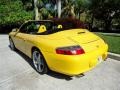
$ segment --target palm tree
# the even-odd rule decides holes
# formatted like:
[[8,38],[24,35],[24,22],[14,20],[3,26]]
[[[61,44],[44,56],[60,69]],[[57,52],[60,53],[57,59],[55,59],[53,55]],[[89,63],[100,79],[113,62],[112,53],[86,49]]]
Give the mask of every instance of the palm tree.
[[35,20],[39,20],[39,14],[37,5],[38,1],[39,0],[34,0],[34,8],[35,16]]
[[59,19],[61,16],[61,0],[57,0],[57,4],[58,14]]
[[80,18],[80,14],[84,12],[88,5],[88,0],[77,0],[74,2],[76,7],[75,8],[75,12],[78,16],[79,20]]
[[74,12],[75,9],[74,0],[65,0],[63,2],[63,6],[65,7],[62,8],[62,12],[61,13],[63,17],[65,17],[71,15],[73,17],[75,17],[75,10]]
[[[62,2],[61,0],[50,0],[52,4],[56,5],[57,6],[57,10],[58,18],[62,17],[61,16],[61,8],[62,4],[61,6]],[[65,0],[63,0],[63,1],[64,1]]]

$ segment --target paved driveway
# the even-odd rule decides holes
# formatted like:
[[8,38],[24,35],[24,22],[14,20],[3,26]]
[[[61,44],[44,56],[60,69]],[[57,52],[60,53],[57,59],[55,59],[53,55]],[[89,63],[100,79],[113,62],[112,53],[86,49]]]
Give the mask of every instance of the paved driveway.
[[70,77],[53,72],[48,73],[50,74],[42,75],[38,74],[32,67],[31,61],[26,56],[19,52],[18,53],[16,52],[11,51],[9,47],[8,36],[6,35],[0,35],[0,90],[120,90],[120,61],[115,60],[108,58],[107,61],[106,61],[102,63],[92,70],[88,72],[85,73],[85,76],[81,77],[74,77],[70,78]]

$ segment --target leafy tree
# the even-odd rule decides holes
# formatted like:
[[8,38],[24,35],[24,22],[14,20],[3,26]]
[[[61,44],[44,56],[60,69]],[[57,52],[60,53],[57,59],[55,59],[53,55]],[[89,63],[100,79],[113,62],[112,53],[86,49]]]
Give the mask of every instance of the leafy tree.
[[111,28],[112,21],[114,18],[118,18],[120,15],[120,6],[119,8],[120,4],[120,2],[119,4],[120,0],[91,0],[91,3],[89,8],[91,12],[93,18],[95,18],[99,20],[103,20],[105,24],[105,28],[106,30],[110,30]]
[[62,8],[63,6],[62,11],[62,16],[65,17],[69,15],[70,14],[74,17],[78,17],[80,20],[80,14],[86,11],[88,7],[89,1],[90,0],[64,0],[62,3]]
[[75,6],[75,11],[76,15],[78,15],[79,20],[80,18],[80,14],[86,11],[88,8],[89,2],[90,4],[89,0],[75,0],[74,4]]
[[[54,2],[52,1],[53,3],[50,2],[50,0],[36,0],[37,2],[35,3],[35,0],[27,0],[25,1],[25,0],[23,0],[23,3],[26,8],[28,8],[28,10],[32,10],[33,11],[33,10],[36,11],[35,14],[37,14],[37,19],[47,19],[49,17],[49,15],[54,15],[55,12],[54,10]],[[34,17],[36,17],[35,15]],[[28,4],[28,7],[27,7]],[[30,3],[32,3],[30,4]],[[32,4],[32,5],[31,5]],[[30,7],[31,7],[31,8]]]
[[75,10],[74,12],[75,9],[74,0],[64,0],[62,3],[62,8],[63,6],[62,10],[61,14],[62,12],[62,17],[68,17],[70,15],[73,17],[75,17]]
[[24,9],[22,2],[19,0],[2,0],[4,1],[1,0],[0,3],[0,18],[1,16],[0,20],[0,24],[3,25],[10,25],[19,24],[26,20],[32,19],[32,12],[26,12]]

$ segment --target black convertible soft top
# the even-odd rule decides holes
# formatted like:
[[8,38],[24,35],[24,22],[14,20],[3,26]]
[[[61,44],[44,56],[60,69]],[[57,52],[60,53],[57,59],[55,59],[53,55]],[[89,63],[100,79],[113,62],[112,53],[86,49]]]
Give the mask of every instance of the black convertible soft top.
[[[82,28],[82,29],[86,28],[84,24],[84,23],[77,19],[63,18],[61,19],[55,18],[48,20],[30,20],[24,23],[20,28],[20,29],[23,28],[24,30],[24,28],[28,29],[27,32],[31,34],[42,35],[46,35],[51,34],[62,31],[67,30],[75,29]],[[39,28],[38,26],[42,26],[40,25],[45,25],[46,27],[46,31],[41,33],[37,33]],[[58,25],[62,25],[62,28],[58,28],[57,29]]]

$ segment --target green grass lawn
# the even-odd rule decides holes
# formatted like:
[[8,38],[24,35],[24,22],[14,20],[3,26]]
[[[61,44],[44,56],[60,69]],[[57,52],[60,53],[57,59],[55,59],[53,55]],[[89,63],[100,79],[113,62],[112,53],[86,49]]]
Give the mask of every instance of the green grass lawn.
[[104,33],[104,35],[100,33],[95,33],[105,40],[106,44],[107,43],[109,47],[109,52],[120,54],[120,34],[119,36],[117,35],[105,35]]

